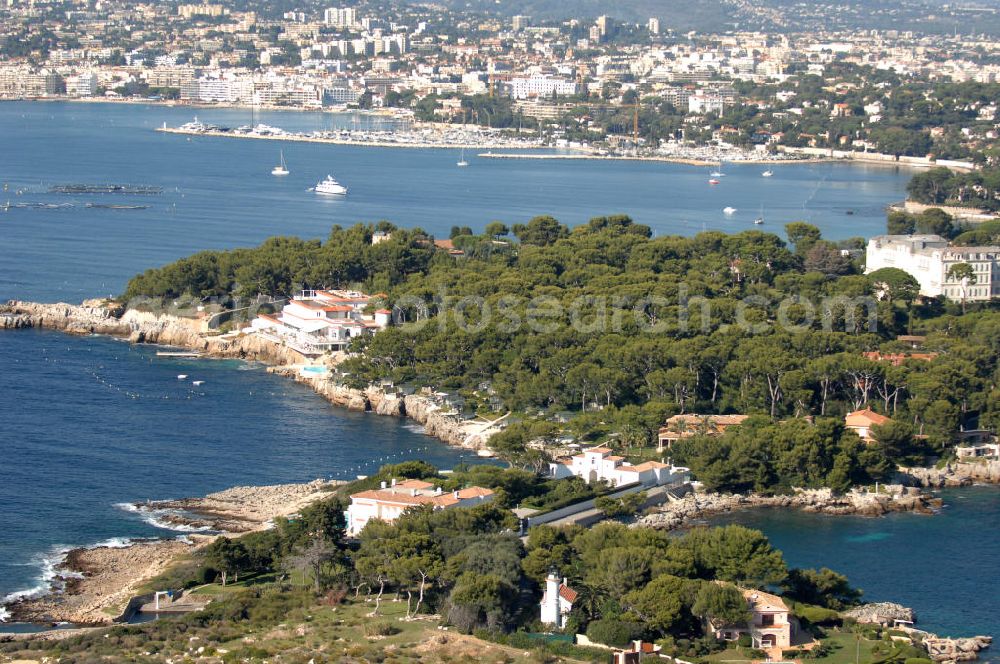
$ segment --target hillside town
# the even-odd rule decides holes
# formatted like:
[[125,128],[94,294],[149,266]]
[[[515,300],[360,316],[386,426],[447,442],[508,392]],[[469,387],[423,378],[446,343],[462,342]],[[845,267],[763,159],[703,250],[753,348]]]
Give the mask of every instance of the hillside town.
[[[457,124],[535,135],[547,145],[589,148],[599,154],[636,154],[735,160],[766,156],[827,157],[844,153],[921,159],[970,168],[982,148],[997,144],[997,96],[991,93],[1000,73],[997,42],[984,35],[925,35],[897,30],[680,33],[667,17],[653,16],[637,24],[606,15],[593,20],[536,20],[527,14],[504,18],[484,14],[403,6],[386,12],[345,5],[277,12],[264,7],[240,9],[223,4],[187,4],[68,1],[10,2],[0,9],[0,99],[72,99],[312,110],[363,110],[389,113],[397,130]],[[925,118],[919,132],[901,121],[914,112],[906,96],[893,100],[891,87],[948,81],[967,85],[958,99],[952,91],[937,98],[943,112]]]

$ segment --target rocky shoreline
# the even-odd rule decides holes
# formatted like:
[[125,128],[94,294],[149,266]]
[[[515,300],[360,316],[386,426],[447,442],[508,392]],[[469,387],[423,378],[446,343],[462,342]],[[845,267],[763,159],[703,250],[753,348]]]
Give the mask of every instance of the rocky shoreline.
[[233,535],[256,531],[267,527],[277,517],[289,515],[312,503],[328,497],[344,482],[318,479],[304,484],[288,484],[265,486],[238,486],[198,498],[151,501],[132,504],[138,512],[152,515],[160,522],[172,527],[215,531]]
[[740,510],[756,508],[792,508],[809,512],[840,515],[880,516],[891,512],[908,511],[931,514],[941,507],[941,499],[925,495],[918,489],[892,485],[875,494],[856,489],[842,495],[834,494],[830,489],[803,490],[791,495],[766,496],[755,494],[690,493],[679,499],[665,504],[656,512],[645,516],[637,521],[636,525],[671,530],[686,527],[710,516]]
[[104,625],[112,623],[122,612],[130,599],[151,579],[161,574],[180,557],[210,543],[219,534],[235,536],[268,528],[275,517],[292,515],[311,503],[330,496],[340,483],[318,479],[308,483],[235,487],[201,497],[134,504],[138,511],[154,514],[159,521],[173,527],[202,528],[213,531],[211,535],[191,534],[182,539],[148,539],[133,541],[124,546],[79,547],[68,551],[56,568],[50,592],[40,597],[23,599],[7,605],[12,621],[42,623],[68,622],[80,625]]
[[312,388],[315,392],[333,404],[354,410],[409,418],[424,426],[425,433],[450,445],[476,450],[486,449],[489,438],[496,430],[444,413],[432,399],[420,394],[401,395],[388,393],[380,388],[372,387],[362,390],[336,384],[321,376],[304,376],[298,368],[308,360],[297,351],[254,334],[220,335],[206,334],[199,320],[126,308],[123,304],[102,300],[87,300],[80,305],[33,303],[13,300],[0,306],[0,330],[30,328],[49,329],[77,335],[99,334],[123,338],[133,343],[162,344],[199,352],[208,357],[240,359],[268,364],[270,372],[289,377]]
[[979,459],[977,460],[948,462],[943,468],[926,468],[916,467],[899,469],[903,478],[919,486],[931,488],[957,487],[968,486],[979,483],[984,484],[1000,484],[1000,460]]
[[182,555],[189,552],[212,538],[198,538],[193,543],[177,540],[141,540],[122,547],[104,546],[74,549],[66,553],[64,560],[57,566],[52,591],[40,597],[21,600],[7,605],[13,622],[54,623],[62,622],[94,626],[109,624],[118,616],[144,583],[162,573]]
[[989,636],[959,637],[960,638],[944,637],[912,627],[917,618],[913,610],[896,603],[886,602],[875,602],[861,605],[843,612],[842,617],[851,619],[860,623],[877,625],[904,633],[912,642],[925,648],[930,659],[941,664],[955,664],[959,662],[974,661],[978,659],[978,653],[992,645],[993,638]]

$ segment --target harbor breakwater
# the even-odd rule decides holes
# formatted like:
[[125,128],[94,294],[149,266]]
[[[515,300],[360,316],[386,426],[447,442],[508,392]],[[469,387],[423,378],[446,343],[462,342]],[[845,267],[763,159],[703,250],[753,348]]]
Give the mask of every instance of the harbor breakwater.
[[496,430],[445,412],[431,397],[421,394],[398,395],[376,387],[359,389],[337,384],[320,375],[303,375],[300,368],[308,360],[297,351],[254,334],[219,335],[203,333],[200,320],[128,308],[122,304],[106,300],[88,300],[79,305],[60,303],[34,303],[14,300],[0,306],[0,330],[31,328],[49,329],[77,335],[100,334],[126,339],[132,343],[146,343],[174,346],[198,352],[208,357],[237,359],[267,363],[271,372],[288,377],[308,386],[331,403],[352,410],[408,418],[422,425],[425,433],[453,446],[476,450],[486,450],[489,438]]

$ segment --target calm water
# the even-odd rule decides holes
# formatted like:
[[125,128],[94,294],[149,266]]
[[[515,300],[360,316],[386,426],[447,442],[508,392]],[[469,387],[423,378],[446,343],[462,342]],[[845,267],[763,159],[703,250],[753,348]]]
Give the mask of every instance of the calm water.
[[[941,491],[946,507],[936,516],[903,513],[877,518],[820,515],[780,510],[753,510],[723,515],[710,520],[711,524],[738,523],[764,531],[792,567],[827,567],[847,575],[853,585],[862,589],[868,601],[895,601],[915,609],[920,628],[960,637],[981,634],[1000,636],[1000,582],[994,570],[1000,557],[1000,487],[972,487]],[[1000,662],[996,648],[988,659]]]
[[[470,168],[457,168],[458,151],[373,148],[173,135],[152,131],[166,121],[171,127],[190,121],[194,112],[204,121],[234,126],[249,123],[249,112],[117,105],[13,102],[0,104],[0,182],[9,185],[0,203],[123,203],[151,205],[148,210],[64,209],[12,209],[0,215],[3,244],[0,265],[0,297],[78,301],[96,294],[120,293],[132,274],[202,249],[252,245],[275,233],[324,238],[332,225],[384,219],[445,235],[453,224],[481,228],[495,218],[511,224],[545,213],[575,225],[597,215],[624,212],[662,234],[692,234],[705,228],[737,231],[756,227],[751,223],[763,210],[765,229],[780,233],[786,222],[803,219],[817,224],[831,240],[884,232],[884,205],[902,199],[908,172],[893,168],[840,165],[792,165],[775,167],[774,178],[760,178],[763,167],[727,165],[721,186],[708,186],[708,169],[661,163],[479,159],[468,154]],[[149,197],[52,195],[45,193],[51,184],[121,182],[162,186],[165,193]],[[311,113],[263,113],[262,122],[289,129],[308,129],[353,124],[353,117]],[[338,201],[305,191],[330,172],[351,188],[350,196]],[[268,175],[282,148],[292,174],[281,179]],[[739,209],[731,218],[721,212],[726,205]],[[362,127],[376,122],[362,118]]]
[[[54,332],[20,331],[0,334],[0,402],[4,415],[0,454],[0,598],[12,592],[38,588],[56,553],[68,546],[174,534],[119,506],[126,502],[199,495],[236,485],[307,481],[319,477],[349,478],[371,472],[383,463],[418,457],[445,468],[472,457],[435,441],[397,419],[345,411],[332,406],[301,385],[266,373],[262,367],[235,361],[156,358],[156,346],[135,346],[105,337],[71,337]],[[192,386],[193,379],[206,381],[199,387]]]
[[[480,228],[495,218],[513,224],[543,213],[575,225],[594,215],[625,212],[663,234],[745,230],[762,210],[770,231],[798,218],[816,223],[831,240],[883,232],[885,204],[901,199],[909,173],[891,168],[838,165],[778,166],[772,179],[760,178],[762,167],[727,165],[721,186],[707,186],[707,169],[654,163],[486,160],[467,155],[471,167],[456,169],[457,151],[384,149],[168,135],[151,131],[165,122],[172,126],[191,120],[192,110],[118,105],[2,103],[0,107],[0,183],[8,184],[0,203],[74,203],[67,209],[13,209],[0,213],[0,299],[73,300],[120,292],[132,274],[201,249],[254,245],[274,233],[324,238],[331,225],[383,219],[444,235],[455,223]],[[196,495],[238,484],[304,481],[320,476],[349,477],[389,461],[419,457],[445,467],[462,457],[395,420],[337,410],[306,389],[239,362],[157,359],[153,348],[134,348],[117,341],[28,331],[0,335],[0,410],[4,415],[0,457],[0,596],[41,586],[55,553],[68,546],[172,534],[117,506],[128,501]],[[950,494],[950,509],[936,520],[903,515],[875,520],[834,519],[766,512],[738,517],[770,534],[793,564],[832,567],[846,573],[873,598],[894,598],[919,608],[923,623],[958,633],[996,632],[997,588],[990,566],[997,558],[998,494],[972,491]],[[51,184],[118,182],[162,186],[164,193],[151,196],[66,196],[45,193]],[[320,114],[263,113],[260,121],[293,130],[374,124],[372,120]],[[329,200],[305,191],[330,172],[352,189],[346,200]],[[250,121],[246,111],[198,110],[201,120],[234,126]],[[88,202],[150,205],[147,210],[111,210],[82,207]],[[280,179],[268,175],[282,147],[292,175]],[[180,372],[207,382],[199,389],[175,378]],[[726,205],[740,209],[729,219],[720,211]]]

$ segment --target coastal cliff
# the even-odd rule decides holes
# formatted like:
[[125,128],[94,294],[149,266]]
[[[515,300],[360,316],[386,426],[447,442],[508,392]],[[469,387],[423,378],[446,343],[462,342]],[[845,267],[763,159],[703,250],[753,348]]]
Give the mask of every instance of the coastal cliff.
[[450,445],[475,450],[487,449],[489,437],[497,430],[478,422],[465,420],[444,411],[433,399],[421,394],[401,395],[387,392],[381,388],[371,387],[362,390],[336,384],[321,376],[304,375],[294,367],[280,366],[268,368],[270,372],[289,377],[312,388],[315,392],[332,403],[352,410],[370,412],[380,415],[406,417],[424,426],[424,432]]
[[17,329],[34,328],[55,330],[70,334],[100,334],[124,338],[133,343],[149,343],[175,346],[202,353],[207,356],[257,361],[272,365],[268,370],[306,385],[333,404],[354,410],[409,418],[424,426],[425,433],[450,445],[479,450],[486,449],[489,437],[497,430],[445,413],[432,398],[419,394],[401,395],[387,393],[380,388],[357,389],[337,384],[322,376],[304,376],[297,367],[308,360],[295,350],[253,334],[223,335],[205,334],[199,320],[127,308],[116,302],[104,300],[88,300],[79,305],[62,303],[50,304],[12,301],[0,306],[0,329]]
[[148,343],[176,346],[203,353],[210,356],[254,360],[274,364],[291,364],[304,361],[303,356],[296,351],[253,335],[207,335],[202,333],[200,321],[166,314],[129,309],[118,303],[105,300],[88,300],[79,305],[60,303],[52,304],[11,301],[0,307],[0,329],[41,328],[81,335],[100,334],[124,338],[134,343]]

